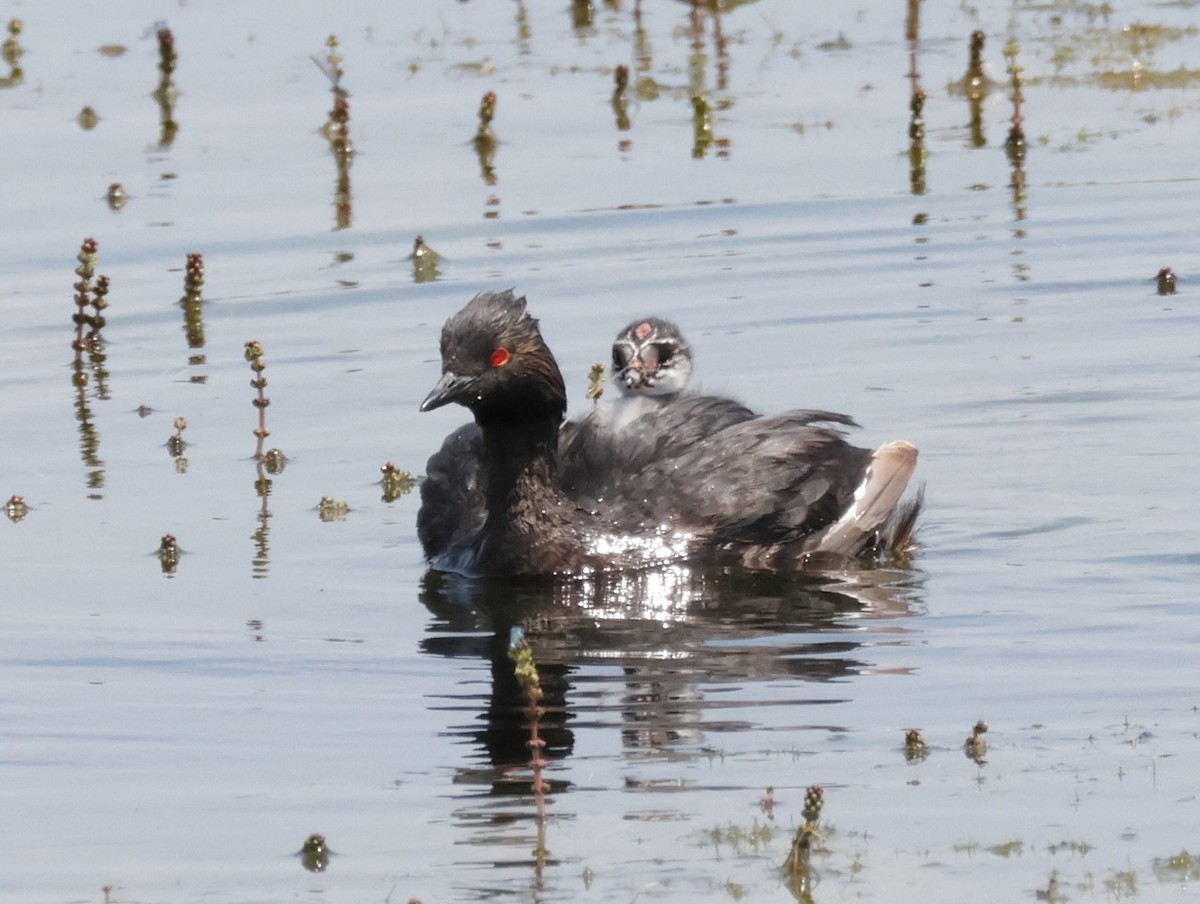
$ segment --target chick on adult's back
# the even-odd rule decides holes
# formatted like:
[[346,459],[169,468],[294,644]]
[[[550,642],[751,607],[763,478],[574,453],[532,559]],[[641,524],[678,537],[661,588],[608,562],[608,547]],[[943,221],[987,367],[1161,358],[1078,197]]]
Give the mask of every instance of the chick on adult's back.
[[613,460],[614,473],[600,479],[606,493],[583,507],[564,490],[558,467],[559,430],[566,404],[562,376],[522,298],[505,292],[480,294],[446,322],[441,341],[443,376],[420,407],[426,411],[454,401],[472,410],[483,443],[480,458],[483,510],[455,512],[445,496],[426,498],[419,518],[443,525],[443,548],[428,550],[437,568],[480,574],[551,574],[605,568],[642,567],[666,561],[730,557],[758,567],[801,567],[813,553],[852,557],[879,549],[916,461],[916,449],[904,443],[889,444],[873,453],[848,444],[839,432],[814,424],[827,413],[801,412],[770,418],[749,417],[652,456],[636,474],[622,470],[624,463]]

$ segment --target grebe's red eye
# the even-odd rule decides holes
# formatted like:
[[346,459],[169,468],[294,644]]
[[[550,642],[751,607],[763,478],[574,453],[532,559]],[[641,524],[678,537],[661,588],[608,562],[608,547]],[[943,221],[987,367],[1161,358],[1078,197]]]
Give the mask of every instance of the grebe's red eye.
[[510,354],[508,350],[502,346],[493,351],[490,357],[490,364],[494,367],[501,367],[508,363],[510,359]]

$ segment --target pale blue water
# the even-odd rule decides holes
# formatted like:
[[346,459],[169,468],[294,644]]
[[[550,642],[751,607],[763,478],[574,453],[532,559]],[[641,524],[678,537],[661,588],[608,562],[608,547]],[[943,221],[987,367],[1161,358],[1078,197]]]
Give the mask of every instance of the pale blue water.
[[[1196,130],[1195,30],[1126,32],[1132,24],[1191,26],[1191,9],[1140,3],[1096,17],[1075,6],[923,5],[917,59],[925,102],[926,193],[912,194],[905,6],[798,8],[782,0],[742,4],[715,19],[684,4],[644,4],[639,38],[632,3],[597,4],[591,27],[573,27],[568,3],[441,3],[389,11],[372,4],[125,4],[119,12],[70,2],[2,10],[24,20],[24,83],[2,89],[7,207],[0,253],[0,496],[24,495],[30,514],[0,531],[5,603],[0,609],[0,900],[31,902],[118,900],[795,900],[779,875],[809,784],[825,787],[825,839],[812,900],[1032,900],[1054,873],[1069,900],[1188,900],[1196,869],[1163,865],[1183,849],[1200,856],[1195,687],[1200,631],[1197,477]],[[376,482],[386,460],[416,473],[465,412],[416,413],[436,375],[439,325],[477,290],[512,286],[527,295],[583,412],[586,373],[621,325],[647,311],[679,320],[696,347],[700,383],[768,411],[803,405],[852,412],[865,444],[905,437],[920,446],[929,504],[915,569],[827,587],[789,577],[655,574],[540,596],[426,576],[415,534],[416,494],[385,503]],[[106,399],[85,388],[96,449],[84,463],[71,364],[73,255],[91,234],[110,278]],[[532,614],[525,626],[550,694],[548,861],[539,870],[525,747],[503,649],[511,621]],[[947,87],[963,74],[971,30],[983,28],[991,77],[1003,83],[1005,36],[1019,40],[1029,146],[1020,193],[1003,143],[1012,109],[1002,84],[982,104],[983,147],[972,147],[967,100]],[[314,62],[331,32],[340,38],[354,145],[349,228],[335,229],[335,161],[320,131],[332,99]],[[264,552],[245,341],[266,347],[269,438],[290,460],[273,482]],[[178,136],[161,148],[154,23],[175,31]],[[186,253],[205,255],[204,348],[188,348],[180,302]],[[630,130],[617,131],[610,69],[621,62],[657,84],[657,97],[630,101]],[[495,185],[485,184],[472,143],[480,95],[497,92]],[[444,256],[438,281],[417,283],[407,256],[419,232]],[[335,851],[325,873],[308,874],[294,854],[313,831]],[[710,101],[714,143],[695,159],[691,93]],[[961,744],[978,718],[989,722],[987,765],[967,760]],[[175,416],[186,417],[188,469],[179,474],[166,448]],[[164,577],[154,552],[166,532],[185,550],[175,575]],[[904,761],[903,729],[919,727],[933,749],[924,763]],[[1136,64],[1147,87],[1111,87],[1103,72]],[[1179,295],[1157,297],[1152,276],[1164,265],[1179,273]],[[349,503],[345,521],[320,521],[322,495]],[[103,198],[118,180],[132,197],[118,213]],[[86,103],[102,117],[92,132],[74,121]],[[759,804],[773,786],[773,819]]]

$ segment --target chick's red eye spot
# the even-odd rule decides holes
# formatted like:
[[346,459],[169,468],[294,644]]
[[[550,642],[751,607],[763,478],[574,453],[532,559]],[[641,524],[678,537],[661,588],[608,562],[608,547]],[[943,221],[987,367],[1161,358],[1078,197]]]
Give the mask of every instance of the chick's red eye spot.
[[490,357],[490,364],[494,367],[499,367],[507,364],[510,359],[510,354],[506,348],[501,347],[494,350]]

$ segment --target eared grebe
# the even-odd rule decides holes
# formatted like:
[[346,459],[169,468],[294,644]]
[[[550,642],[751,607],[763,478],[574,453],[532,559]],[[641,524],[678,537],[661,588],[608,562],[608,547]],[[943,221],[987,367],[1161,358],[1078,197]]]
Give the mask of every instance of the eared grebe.
[[[559,430],[559,476],[569,496],[595,502],[615,475],[638,471],[661,452],[679,451],[715,429],[755,416],[752,411],[734,400],[710,397],[703,402],[689,402],[669,431],[661,433],[638,421],[645,416],[658,416],[668,401],[673,401],[688,384],[693,368],[691,348],[676,325],[658,318],[648,317],[631,322],[618,333],[612,345],[611,381],[620,389],[615,398],[600,399],[580,421],[564,421]],[[485,513],[480,466],[483,446],[480,428],[472,422],[448,436],[441,450],[429,459],[421,491],[423,503],[418,516],[418,535],[428,556],[438,557],[452,544],[452,536],[464,521],[476,529],[483,524]],[[636,430],[626,430],[632,423],[639,423]]]
[[[676,443],[643,461],[640,470],[630,472],[619,454],[609,463],[608,475],[593,475],[600,493],[568,494],[558,473],[559,431],[566,405],[562,375],[522,299],[510,292],[481,293],[445,323],[441,340],[443,376],[421,406],[423,412],[455,401],[472,410],[478,429],[459,428],[431,460],[418,519],[418,534],[435,568],[466,573],[502,575],[576,573],[597,569],[638,567],[686,559],[733,557],[753,567],[796,568],[824,555],[845,560],[907,541],[920,501],[896,508],[916,462],[916,448],[901,442],[887,444],[874,453],[847,444],[838,432],[814,425],[818,421],[853,422],[825,412],[794,412],[770,418],[745,417],[685,444]],[[689,402],[686,395],[660,410],[660,421],[675,422],[675,406]],[[469,476],[473,485],[447,486],[456,474]],[[446,465],[455,450],[475,458]]]

